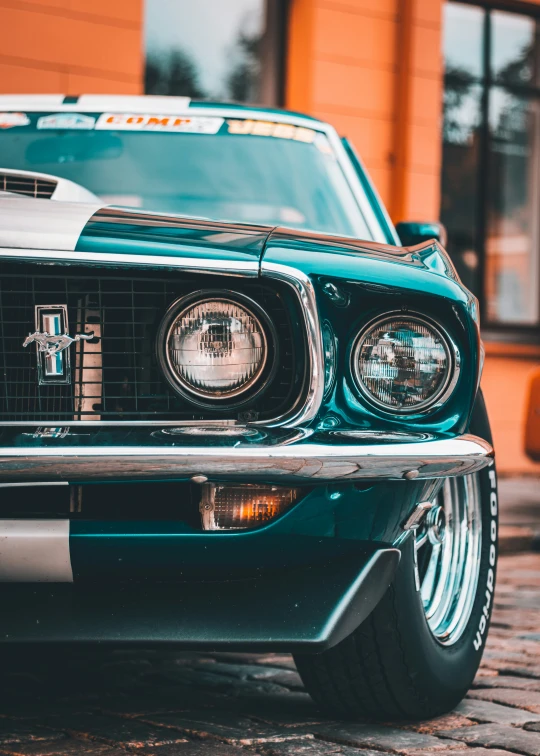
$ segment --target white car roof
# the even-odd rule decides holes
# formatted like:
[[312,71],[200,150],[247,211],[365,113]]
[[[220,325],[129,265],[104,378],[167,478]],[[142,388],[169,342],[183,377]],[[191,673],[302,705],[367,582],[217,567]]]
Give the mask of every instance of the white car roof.
[[104,112],[161,115],[189,115],[196,111],[207,116],[246,118],[257,120],[271,120],[319,130],[329,134],[333,129],[330,125],[311,116],[279,109],[259,107],[230,103],[208,103],[193,101],[188,97],[148,95],[90,95],[69,96],[62,94],[12,94],[0,96],[0,112],[80,112]]
[[104,111],[113,110],[121,112],[146,113],[159,113],[166,112],[172,114],[185,112],[191,101],[189,97],[158,96],[150,95],[81,95],[77,97],[71,97],[61,94],[12,94],[8,95],[0,95],[0,111],[13,111],[22,110],[28,112],[50,110],[70,112],[75,111]]

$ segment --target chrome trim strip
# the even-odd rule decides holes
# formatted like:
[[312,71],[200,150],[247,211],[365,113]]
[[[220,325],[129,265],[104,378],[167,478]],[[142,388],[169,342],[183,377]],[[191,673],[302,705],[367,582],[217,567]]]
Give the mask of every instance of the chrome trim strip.
[[25,421],[8,421],[0,422],[0,430],[5,427],[27,427],[31,428],[50,427],[56,427],[60,425],[71,428],[73,426],[86,426],[94,428],[104,426],[113,426],[125,431],[135,426],[140,426],[153,427],[156,431],[163,427],[169,427],[212,426],[230,426],[241,425],[234,419],[185,420],[168,420],[120,421],[116,420],[106,421],[101,420],[97,421],[93,420],[73,420],[61,421],[55,420],[49,421],[45,421],[29,419]]
[[470,474],[492,463],[493,450],[490,444],[474,436],[465,435],[451,439],[406,443],[351,445],[342,446],[307,442],[292,444],[198,447],[113,446],[94,447],[54,445],[34,448],[14,447],[0,449],[0,479],[39,480],[65,480],[76,482],[118,480],[180,480],[190,478],[195,474],[216,480],[256,481],[261,479],[284,482],[329,481],[354,481],[360,479],[405,479],[412,470],[416,472],[415,479],[429,479]]
[[[311,279],[304,273],[293,267],[267,261],[263,258],[261,265],[261,276],[275,279],[285,283],[293,288],[299,300],[305,323],[305,334],[307,342],[308,378],[309,383],[305,403],[301,409],[295,407],[285,415],[270,423],[266,422],[267,427],[283,426],[294,427],[311,421],[317,414],[323,398],[324,390],[324,351],[322,339],[322,329],[319,318],[315,292]],[[263,423],[253,423],[254,425]]]
[[250,276],[257,277],[259,273],[259,261],[241,261],[233,262],[214,259],[210,260],[172,256],[104,253],[90,252],[76,252],[57,249],[25,249],[10,247],[0,247],[0,258],[7,259],[56,261],[71,263],[85,262],[118,266],[140,267],[140,266],[176,268],[193,272],[237,276]]
[[27,487],[50,486],[68,486],[70,482],[66,481],[58,481],[38,482],[31,481],[29,482],[5,483],[0,482],[0,488],[12,488]]
[[69,520],[0,520],[0,582],[74,582],[69,548]]

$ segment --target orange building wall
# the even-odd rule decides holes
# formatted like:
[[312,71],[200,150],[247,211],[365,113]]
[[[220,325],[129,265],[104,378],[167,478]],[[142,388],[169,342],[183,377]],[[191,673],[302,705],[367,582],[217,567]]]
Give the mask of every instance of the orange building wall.
[[394,219],[437,219],[439,210],[440,192],[442,80],[441,31],[442,0],[292,0],[289,34],[286,100],[287,107],[304,111],[329,121],[354,142]]
[[0,93],[113,93],[136,94],[142,92],[143,57],[142,52],[142,24],[143,0],[0,0]]
[[540,464],[532,462],[526,455],[524,449],[524,440],[530,379],[540,368],[540,349],[524,349],[534,353],[529,355],[514,356],[507,345],[489,344],[485,345],[487,354],[482,381],[482,387],[490,417],[499,472],[505,475],[524,474],[540,474]]

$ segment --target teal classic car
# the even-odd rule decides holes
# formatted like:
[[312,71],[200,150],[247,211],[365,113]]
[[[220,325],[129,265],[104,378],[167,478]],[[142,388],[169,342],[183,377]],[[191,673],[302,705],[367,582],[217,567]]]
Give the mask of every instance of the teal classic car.
[[394,228],[352,146],[325,123],[299,114],[171,98],[8,96],[0,98],[0,315],[0,519],[1,643],[87,642],[291,652],[314,700],[339,716],[422,719],[449,710],[465,695],[479,665],[490,619],[497,557],[497,490],[489,423],[479,386],[482,367],[477,301],[462,285],[442,245],[442,229],[435,224],[407,223]]

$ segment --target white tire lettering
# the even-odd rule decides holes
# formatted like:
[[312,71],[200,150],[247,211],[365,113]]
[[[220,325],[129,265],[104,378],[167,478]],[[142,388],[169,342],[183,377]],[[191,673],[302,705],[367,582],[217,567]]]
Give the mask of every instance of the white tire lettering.
[[485,596],[486,600],[482,610],[476,635],[473,641],[473,645],[476,651],[480,651],[482,647],[484,636],[489,619],[494,589],[495,577],[494,570],[497,552],[496,546],[497,536],[497,523],[496,519],[498,510],[498,504],[496,488],[497,483],[496,474],[494,469],[490,469],[488,472],[491,490],[490,495],[490,511],[492,518],[490,524],[490,538],[491,542],[489,552],[489,567],[487,575],[487,580]]

